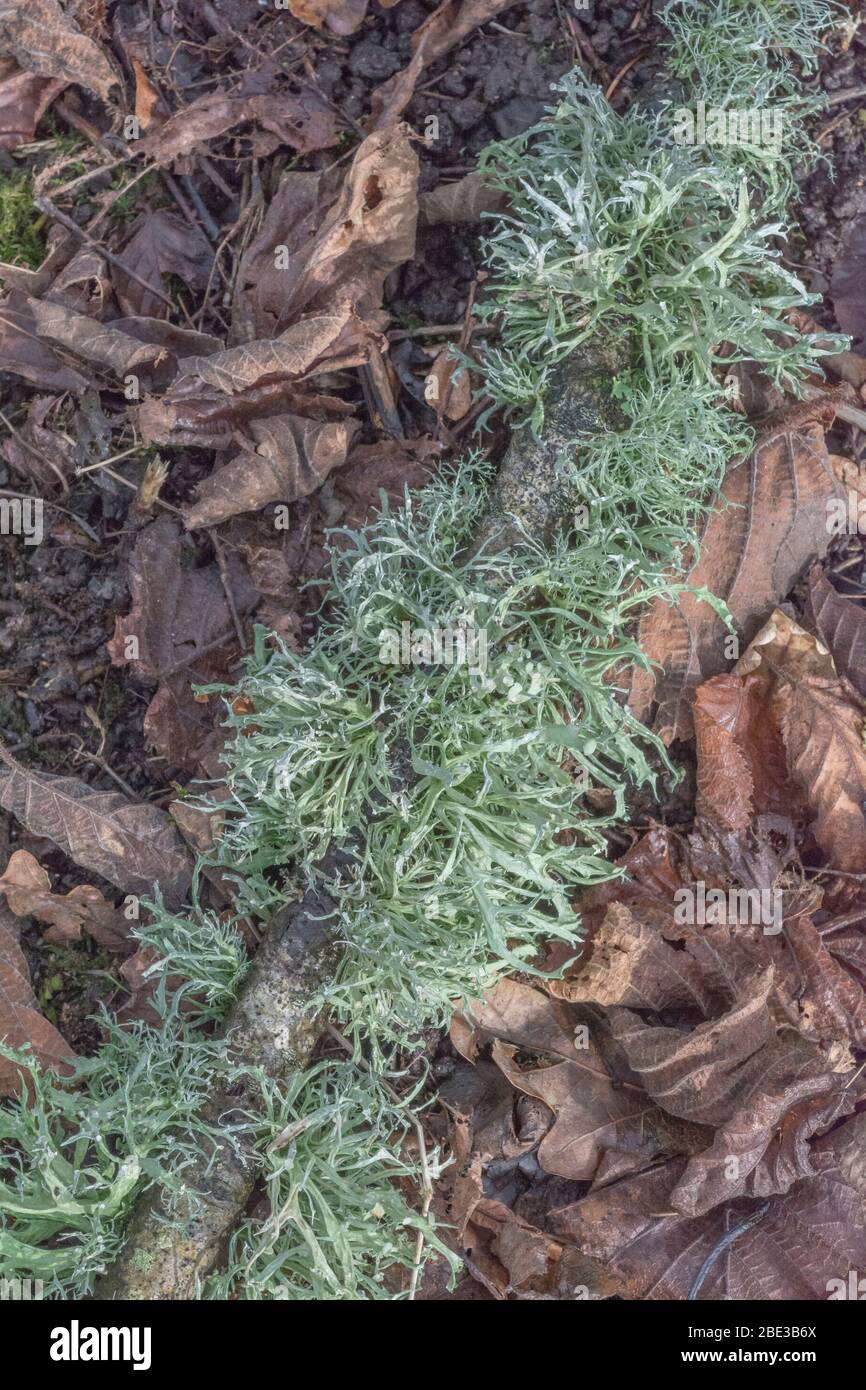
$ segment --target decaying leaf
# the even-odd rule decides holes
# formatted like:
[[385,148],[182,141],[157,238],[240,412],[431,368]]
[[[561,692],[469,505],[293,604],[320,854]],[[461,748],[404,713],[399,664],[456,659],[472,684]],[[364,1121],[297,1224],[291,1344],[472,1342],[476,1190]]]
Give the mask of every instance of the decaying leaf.
[[[173,213],[159,209],[146,212],[134,222],[129,238],[118,257],[122,265],[135,271],[139,279],[133,281],[116,263],[112,270],[113,283],[123,312],[128,315],[164,318],[169,308],[160,296],[166,294],[165,276],[176,275],[192,289],[201,292],[206,288],[214,252],[203,234]],[[152,285],[160,294],[149,293],[140,280]]]
[[[236,642],[233,620],[217,568],[184,569],[181,533],[175,522],[164,515],[141,532],[130,560],[129,581],[132,603],[129,614],[117,619],[115,633],[107,647],[114,663],[130,667],[140,677],[161,682],[145,716],[145,736],[173,763],[195,771],[212,734],[215,709],[195,700],[192,685],[227,679]],[[243,617],[259,599],[240,567],[232,564],[227,568],[237,612]]]
[[[69,1075],[76,1054],[58,1031],[40,1012],[35,994],[31,986],[26,958],[19,944],[17,923],[9,910],[0,905],[0,1040],[11,1048],[30,1048],[35,1058],[43,1065],[63,1075]],[[13,1063],[0,1055],[0,1095],[13,1095],[19,1092],[22,1082],[21,1072]]]
[[99,889],[91,885],[77,885],[65,895],[52,893],[49,874],[28,851],[14,852],[0,880],[0,893],[5,893],[8,907],[18,917],[31,915],[49,926],[44,938],[55,944],[64,944],[80,939],[83,928],[102,945],[113,950],[126,949],[131,922],[124,917],[123,912],[107,901]]
[[237,282],[234,318],[236,332],[243,337],[272,338],[303,315],[320,314],[349,301],[357,315],[372,324],[380,307],[384,280],[392,270],[413,256],[417,215],[418,160],[404,125],[369,136],[358,148],[346,173],[338,168],[321,174],[293,172],[285,175],[258,234],[242,257]]
[[282,92],[278,95],[233,96],[218,91],[201,97],[170,117],[141,142],[141,153],[163,166],[251,120],[275,136],[275,144],[285,143],[301,154],[330,147],[340,139],[336,115],[311,88],[304,87],[297,93]]
[[507,205],[507,196],[486,180],[476,170],[451,183],[442,183],[419,197],[419,215],[422,222],[427,225],[475,223],[481,221],[483,214],[502,212]]
[[[701,542],[700,558],[685,582],[725,600],[741,643],[750,641],[768,613],[788,592],[807,566],[826,553],[831,539],[827,525],[827,502],[843,494],[826,452],[822,423],[802,423],[802,406],[794,422],[760,439],[751,458],[729,466],[722,489],[722,501],[708,519]],[[638,668],[633,678],[629,705],[638,717],[648,722],[655,710],[654,727],[667,743],[692,733],[691,699],[695,688],[710,676],[721,673],[729,663],[725,622],[708,603],[691,594],[682,595],[677,606],[655,600],[639,624],[639,641],[645,655],[663,668],[660,676]]]
[[0,7],[0,51],[11,53],[25,71],[79,85],[108,103],[121,79],[101,47],[84,34],[77,23],[57,0],[6,0]]
[[837,672],[846,678],[858,693],[866,698],[866,615],[861,606],[837,593],[821,568],[816,565],[810,575],[807,616],[819,639],[830,652]]
[[183,511],[187,529],[215,524],[241,512],[257,510],[273,501],[290,502],[311,493],[321,485],[332,470],[345,462],[348,447],[358,423],[354,420],[322,423],[293,416],[277,416],[261,421],[253,421],[250,428],[256,447],[224,465],[198,487],[198,500]]
[[769,682],[769,708],[784,745],[790,777],[797,784],[815,818],[812,832],[836,868],[856,872],[866,861],[866,744],[864,740],[865,701],[839,679],[829,652],[813,636],[777,609],[755,638],[735,669],[737,675],[759,674]]
[[95,790],[79,779],[40,772],[18,764],[6,751],[0,748],[0,804],[34,834],[48,838],[84,868],[103,877],[128,894],[150,894],[158,882],[168,903],[178,907],[184,900],[191,884],[192,860],[168,816],[152,804],[129,802],[121,793]]
[[35,316],[29,307],[30,297],[15,289],[0,304],[0,369],[20,376],[41,390],[57,391],[84,392],[89,386],[88,379],[72,367],[39,336]]
[[0,57],[0,149],[9,150],[34,139],[36,127],[40,119],[66,85],[66,80],[41,77],[20,69],[13,59]]
[[[700,1130],[670,1120],[639,1087],[627,1082],[615,1086],[596,1038],[581,1022],[576,1010],[514,980],[505,980],[472,1006],[467,1019],[482,1038],[494,1039],[491,1056],[515,1088],[545,1103],[557,1116],[554,1124],[539,1146],[538,1159],[544,1171],[574,1180],[592,1180],[606,1150],[626,1151],[650,1163],[660,1152],[704,1146]],[[554,1063],[527,1068],[518,1064],[517,1053],[530,1051],[554,1058]]]

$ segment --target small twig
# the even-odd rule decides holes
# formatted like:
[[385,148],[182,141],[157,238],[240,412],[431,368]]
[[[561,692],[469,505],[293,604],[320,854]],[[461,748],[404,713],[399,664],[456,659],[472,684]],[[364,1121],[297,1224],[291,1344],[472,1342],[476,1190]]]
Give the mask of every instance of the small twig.
[[125,263],[103,244],[91,236],[89,232],[80,227],[50,200],[44,197],[33,197],[36,206],[77,238],[95,250],[98,254],[124,274],[164,302],[174,311],[176,307],[171,299],[159,289],[151,284]]
[[227,603],[242,653],[247,650],[247,640],[239,616],[234,597],[228,572],[224,548],[219,536],[214,532],[211,537],[212,542],[219,568],[220,576]]

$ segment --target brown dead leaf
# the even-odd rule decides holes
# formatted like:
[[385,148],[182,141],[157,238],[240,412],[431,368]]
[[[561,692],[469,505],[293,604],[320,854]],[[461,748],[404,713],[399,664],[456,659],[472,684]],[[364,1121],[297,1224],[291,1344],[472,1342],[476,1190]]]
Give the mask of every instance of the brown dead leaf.
[[58,391],[69,391],[77,395],[86,391],[90,383],[86,377],[69,365],[39,336],[34,315],[29,307],[30,297],[14,289],[0,305],[0,370],[20,376],[41,390]]
[[[795,424],[776,429],[760,439],[751,458],[729,466],[721,492],[727,506],[720,504],[707,521],[701,543],[700,557],[685,582],[715,594],[727,602],[741,643],[750,641],[769,610],[784,597],[809,563],[825,555],[831,539],[826,524],[828,501],[843,494],[828,460],[822,423],[800,423],[802,409]],[[663,668],[661,675],[640,669],[634,673],[629,703],[636,716],[648,722],[655,711],[654,726],[666,743],[692,734],[692,697],[696,686],[724,669],[729,659],[725,624],[708,603],[684,593],[675,607],[658,599],[640,621],[638,638],[645,655]]]
[[20,69],[12,58],[1,58],[0,63],[0,149],[9,150],[34,139],[37,124],[55,99],[66,86],[66,80],[45,78]]
[[755,638],[734,671],[742,676],[755,671],[770,683],[769,710],[781,734],[791,778],[800,789],[815,818],[812,831],[835,868],[858,872],[866,861],[866,745],[863,738],[865,702],[838,677],[829,652],[817,639],[777,609]]
[[73,447],[65,436],[45,424],[58,399],[52,396],[34,396],[29,403],[26,419],[19,428],[20,439],[10,435],[0,446],[0,454],[19,476],[34,480],[41,493],[50,494],[69,481],[74,472],[75,462]]
[[56,0],[7,0],[0,8],[0,50],[10,53],[25,71],[79,85],[109,103],[114,89],[120,84],[120,77],[101,47],[83,33],[76,22]]
[[382,129],[396,121],[412,97],[418,78],[428,65],[463,42],[468,34],[514,4],[516,0],[444,0],[412,34],[413,57],[408,69],[397,73],[374,90],[371,101],[376,127]]
[[[357,31],[363,22],[367,11],[368,0],[288,0],[288,9],[302,23],[317,29],[327,28],[337,35],[346,36]],[[395,4],[398,0],[386,0],[386,7]]]
[[807,618],[820,640],[829,650],[836,669],[862,696],[866,697],[866,615],[860,605],[837,593],[821,568],[816,565],[810,574]]
[[[217,706],[195,701],[192,685],[229,679],[231,661],[237,645],[233,622],[217,567],[185,570],[182,563],[183,549],[179,527],[164,515],[140,532],[130,560],[129,582],[132,604],[129,614],[117,619],[114,635],[107,646],[114,665],[128,664],[138,676],[161,682],[145,714],[145,737],[172,763],[195,771],[212,735]],[[229,556],[228,573],[237,612],[244,617],[255,605],[259,597],[238,565]]]
[[275,339],[254,342],[207,356],[186,359],[180,364],[182,373],[163,397],[148,397],[136,413],[145,442],[226,448],[236,444],[236,431],[252,419],[288,413],[318,418],[351,414],[351,407],[334,397],[313,394],[305,384],[314,375],[361,364],[368,359],[371,343],[382,340],[345,305],[340,312],[302,320]]
[[151,367],[166,351],[161,346],[142,342],[119,329],[114,324],[100,323],[84,314],[76,313],[55,302],[42,301],[29,297],[28,307],[33,317],[39,337],[48,339],[88,362],[107,368],[120,378],[136,369]]
[[257,510],[271,502],[291,502],[316,490],[334,469],[344,464],[350,441],[358,426],[355,420],[322,423],[293,416],[276,416],[266,420],[253,421],[250,428],[256,445],[255,452],[247,451],[220,468],[198,487],[196,502],[184,509],[184,521],[187,529],[212,525],[245,511]]
[[148,131],[152,125],[162,124],[167,113],[167,109],[158,91],[154,86],[138,58],[132,53],[130,57],[134,73],[135,84],[134,114],[138,118],[142,130]]
[[274,145],[286,144],[302,155],[337,144],[340,132],[335,112],[310,87],[302,86],[297,93],[283,92],[271,95],[235,96],[219,91],[205,95],[171,116],[140,143],[140,153],[163,167],[243,124],[253,122],[275,136]]
[[100,891],[92,885],[78,885],[65,895],[54,894],[51,890],[49,875],[28,851],[14,852],[0,880],[0,893],[5,892],[9,909],[18,917],[30,915],[49,926],[45,939],[61,946],[80,938],[82,929],[87,930],[100,944],[113,950],[126,950],[130,924],[121,911],[108,902]]
[[[467,1017],[483,1039],[493,1037],[492,1058],[515,1088],[542,1101],[556,1114],[555,1124],[539,1146],[538,1160],[545,1172],[576,1180],[592,1180],[607,1149],[626,1151],[651,1163],[660,1153],[705,1148],[706,1134],[696,1126],[671,1121],[639,1087],[627,1082],[615,1087],[596,1037],[579,1021],[580,1015],[572,1008],[514,980],[505,980],[472,1005]],[[528,1051],[554,1057],[555,1063],[529,1068],[518,1064],[517,1055]]]
[[474,171],[451,183],[442,183],[419,197],[419,219],[427,225],[475,223],[481,221],[483,214],[502,212],[507,205],[507,195],[485,180],[481,174]]
[[424,393],[425,401],[439,414],[450,420],[461,420],[468,412],[472,403],[472,391],[469,372],[451,353],[450,347],[445,347],[437,355],[425,380]]
[[696,689],[693,712],[698,759],[696,813],[721,831],[745,832],[758,814],[798,814],[802,800],[788,772],[782,736],[769,708],[772,684],[752,673],[744,677],[731,673],[714,677]]
[[[853,1118],[813,1148],[818,1175],[797,1183],[786,1195],[772,1196],[768,1212],[739,1236],[709,1268],[698,1294],[701,1300],[726,1299],[737,1301],[826,1300],[835,1281],[845,1283],[848,1270],[862,1268],[866,1259],[866,1225],[861,1174],[853,1155],[866,1139],[863,1115]],[[640,1299],[685,1300],[705,1260],[742,1221],[757,1212],[757,1202],[740,1199],[697,1218],[671,1215],[671,1195],[682,1176],[683,1160],[676,1159],[597,1191],[570,1205],[551,1212],[546,1226],[553,1236],[574,1243],[583,1253],[603,1262],[626,1281],[630,1297]]]
[[120,793],[99,791],[76,778],[43,773],[20,765],[0,747],[0,805],[18,819],[29,831],[52,841],[82,867],[105,878],[126,893],[150,894],[158,882],[169,905],[178,906],[184,901],[191,883],[192,861],[169,817],[154,805],[130,802]]
[[[39,1011],[38,1002],[31,986],[26,958],[19,945],[17,924],[9,911],[0,905],[0,1038],[8,1047],[17,1049],[29,1047],[38,1063],[62,1075],[69,1075],[76,1054],[57,1030]],[[19,1068],[0,1054],[0,1095],[15,1095],[19,1093],[23,1078]]]
[[138,277],[151,285],[163,295],[167,292],[165,277],[172,275],[177,276],[194,291],[204,292],[215,253],[202,233],[172,212],[159,209],[145,212],[133,224],[129,238],[118,256],[121,265],[112,266],[112,279],[119,303],[125,315],[164,318],[170,309],[159,295],[151,293],[138,281],[130,278],[121,266],[135,271]]
[[347,301],[359,317],[375,325],[386,275],[414,255],[417,208],[418,161],[405,125],[369,136],[358,148],[347,171],[337,168],[321,173],[288,173],[282,180],[258,234],[240,261],[233,316],[237,337],[270,338],[281,333],[302,315],[322,314]]

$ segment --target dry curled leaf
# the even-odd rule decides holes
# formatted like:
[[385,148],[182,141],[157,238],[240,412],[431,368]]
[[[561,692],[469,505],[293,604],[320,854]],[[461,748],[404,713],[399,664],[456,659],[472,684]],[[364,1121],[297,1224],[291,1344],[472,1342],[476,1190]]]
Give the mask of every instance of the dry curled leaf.
[[860,605],[836,592],[822,569],[816,565],[810,575],[807,617],[810,625],[831,654],[836,670],[850,682],[860,695],[866,697],[866,615]]
[[133,894],[151,894],[158,883],[168,904],[179,907],[190,889],[193,862],[168,816],[152,804],[132,803],[119,793],[95,790],[77,778],[52,775],[22,766],[0,748],[0,804],[35,835],[47,837],[80,866],[107,879],[122,891]]
[[256,447],[221,467],[198,487],[196,502],[184,509],[184,521],[188,529],[212,525],[245,511],[257,510],[273,501],[290,502],[316,491],[334,469],[345,462],[348,446],[358,425],[355,420],[323,423],[292,416],[278,416],[251,423],[251,431]]
[[866,702],[839,678],[828,650],[813,636],[777,609],[755,638],[735,669],[737,675],[756,673],[769,682],[769,710],[783,741],[790,778],[799,788],[815,819],[811,830],[834,866],[844,871],[859,871],[866,860],[866,745],[863,740]]
[[369,136],[355,152],[347,171],[338,168],[320,173],[290,173],[284,176],[259,231],[242,258],[238,275],[233,318],[237,336],[263,338],[280,333],[303,314],[321,313],[349,301],[358,316],[373,324],[380,308],[384,281],[388,274],[414,254],[417,207],[418,161],[406,127],[400,126]]
[[311,88],[303,87],[296,93],[283,92],[272,95],[232,96],[220,91],[203,96],[171,116],[140,143],[141,153],[161,166],[165,166],[241,125],[252,121],[275,136],[274,146],[285,143],[301,154],[330,147],[339,140],[339,129],[336,115]]
[[49,927],[44,939],[62,945],[81,938],[83,928],[102,945],[113,950],[125,949],[131,924],[122,911],[114,907],[94,885],[77,885],[65,895],[52,893],[49,874],[28,851],[16,851],[12,855],[0,881],[0,893],[5,893],[9,909],[18,917],[30,915]]
[[0,57],[0,149],[9,150],[34,139],[36,126],[55,98],[66,86],[65,80],[45,78],[20,69],[13,59]]

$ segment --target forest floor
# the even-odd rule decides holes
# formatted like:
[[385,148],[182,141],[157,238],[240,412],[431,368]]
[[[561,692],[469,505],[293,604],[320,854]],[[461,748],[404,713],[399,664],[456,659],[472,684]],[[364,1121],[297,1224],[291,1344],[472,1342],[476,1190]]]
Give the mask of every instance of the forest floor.
[[[181,881],[202,829],[184,803],[196,782],[220,777],[223,704],[191,687],[236,678],[259,622],[299,645],[315,630],[316,582],[328,568],[328,530],[370,517],[382,487],[395,499],[469,444],[501,454],[508,432],[495,415],[479,442],[484,383],[454,371],[451,344],[470,354],[482,328],[472,312],[485,294],[483,192],[471,177],[482,148],[533,126],[551,100],[551,84],[576,65],[623,111],[661,69],[661,29],[649,0],[571,6],[566,0],[400,0],[387,7],[365,0],[205,1],[68,4],[69,30],[53,26],[54,52],[28,69],[29,28],[0,36],[0,180],[0,499],[44,499],[43,544],[0,534],[0,736],[7,760],[0,803],[0,884],[29,969],[35,1012],[79,1055],[99,1048],[98,1002],[125,1019],[154,1015],[123,907],[152,877]],[[586,1220],[588,1112],[575,1106],[568,1039],[590,1014],[655,991],[647,924],[686,882],[769,884],[784,860],[787,1006],[809,1040],[847,1051],[806,1072],[767,1038],[763,1073],[778,1065],[786,1100],[767,1104],[764,1160],[806,1176],[831,1125],[857,1108],[866,1027],[866,757],[856,747],[866,695],[866,550],[855,527],[812,554],[800,539],[797,564],[767,574],[759,539],[787,507],[791,533],[824,495],[804,460],[819,427],[805,419],[800,434],[767,435],[762,466],[774,484],[758,499],[737,559],[750,584],[745,642],[725,668],[684,675],[664,640],[653,649],[666,673],[656,712],[685,778],[632,801],[632,825],[611,835],[611,854],[629,864],[628,887],[597,889],[580,908],[597,944],[556,998],[509,980],[480,1014],[429,1040],[429,1060],[443,1097],[430,1131],[459,1158],[437,1207],[458,1228],[468,1270],[453,1295],[431,1274],[427,1297],[566,1297],[568,1287],[684,1298],[677,1244],[719,1217],[703,1155],[728,1122],[718,1097],[679,1114],[693,1215],[641,1239],[639,1265],[568,1263],[569,1241]],[[831,163],[803,173],[782,260],[823,300],[811,312],[819,326],[851,333],[853,353],[830,372],[849,409],[819,434],[839,480],[866,504],[866,357],[866,38],[854,23],[831,33],[812,87],[827,96],[814,133]],[[327,343],[300,343],[317,372],[299,387],[268,363],[225,363],[233,392],[185,379],[179,361],[221,359],[229,344],[267,341],[313,313],[337,316],[349,297],[380,335],[360,367],[350,320]],[[614,1043],[603,1074],[619,1105],[603,1163],[630,1210],[664,1210],[667,1176],[634,1165],[633,1127],[674,1123],[631,1076],[617,1079]],[[658,1027],[692,1018],[694,996],[718,989],[709,960],[682,945],[689,988],[652,1004]],[[121,856],[94,849],[91,817],[116,815],[115,796],[137,809]],[[733,1296],[804,1297],[779,1270],[773,1293],[748,1291],[748,1271],[725,1266]],[[770,420],[774,402],[744,373],[744,410]],[[293,470],[263,422],[277,415],[299,448]],[[292,289],[273,286],[273,247],[285,244]],[[726,533],[701,563],[724,571],[734,540]],[[419,172],[392,137],[398,119],[408,123]],[[793,684],[821,705],[778,713]],[[761,987],[732,965],[738,1008]],[[620,952],[635,975],[599,984]],[[807,1181],[777,1203],[818,1202]],[[754,842],[754,816],[777,818]],[[257,450],[257,470],[230,471]]]

